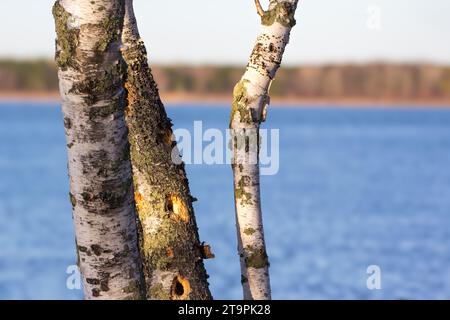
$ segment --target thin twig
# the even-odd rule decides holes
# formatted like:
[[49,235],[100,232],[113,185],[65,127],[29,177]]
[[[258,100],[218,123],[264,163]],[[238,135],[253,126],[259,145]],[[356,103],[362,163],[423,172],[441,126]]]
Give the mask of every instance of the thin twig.
[[254,0],[255,2],[256,7],[258,15],[262,17],[265,13],[265,12],[262,7],[259,0]]

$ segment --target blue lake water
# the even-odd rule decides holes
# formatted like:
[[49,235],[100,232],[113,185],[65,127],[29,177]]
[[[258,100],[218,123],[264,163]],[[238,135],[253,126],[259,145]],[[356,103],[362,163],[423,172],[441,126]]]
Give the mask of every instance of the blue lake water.
[[[450,109],[428,109],[284,108],[270,109],[266,128],[280,128],[280,169],[278,175],[262,177],[262,200],[274,299],[450,299]],[[3,103],[0,107],[0,299],[81,299],[81,290],[69,290],[66,286],[66,267],[75,264],[75,249],[67,180],[65,139],[60,110],[56,105]],[[206,262],[212,291],[216,299],[241,299],[239,263],[237,258],[231,171],[228,165],[187,165],[192,194],[200,200],[195,205],[201,239],[212,245],[216,258]],[[228,108],[205,108],[185,105],[178,108],[167,108],[176,128],[192,128],[194,119],[203,121],[203,127],[225,129],[228,123]],[[366,271],[369,265],[378,265],[381,271],[381,290],[369,290],[365,282],[369,276]]]

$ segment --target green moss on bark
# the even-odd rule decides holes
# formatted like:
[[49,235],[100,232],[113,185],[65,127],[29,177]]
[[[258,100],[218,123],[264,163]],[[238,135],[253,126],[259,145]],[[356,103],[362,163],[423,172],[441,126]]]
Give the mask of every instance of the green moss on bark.
[[163,284],[159,283],[152,286],[149,291],[150,296],[152,299],[161,300],[170,300],[170,295],[169,290],[164,290]]
[[77,202],[75,196],[71,193],[69,191],[69,198],[73,208],[76,206]]
[[[106,106],[91,108],[87,111],[89,119],[94,121],[99,118],[105,118],[112,115],[116,114],[116,113],[124,110],[124,106],[123,101],[119,100],[120,101],[115,101]],[[127,160],[128,149],[124,150],[124,154],[122,158],[119,160]]]
[[[76,93],[82,95],[84,100],[87,105],[92,105],[105,97],[105,93],[116,92],[123,84],[123,79],[125,74],[126,68],[122,60],[120,61],[109,70],[104,70],[102,74],[97,73],[94,77],[89,77],[82,81],[75,83],[70,90],[70,93]],[[91,114],[89,116],[90,118],[96,116],[96,111],[99,115],[106,112],[105,115],[109,115],[108,112],[116,112],[117,109],[124,108],[122,101],[117,104],[111,104],[108,109],[100,108],[96,110],[90,110]]]
[[270,10],[266,11],[262,18],[262,24],[266,26],[270,26],[277,22],[286,27],[294,27],[296,23],[295,16],[294,18],[295,10],[295,6],[288,2],[279,2]]
[[126,299],[127,300],[141,300],[142,298],[143,292],[142,294],[142,289],[138,281],[134,280],[133,280],[129,282],[127,286],[122,289],[123,292],[129,294]]
[[264,248],[256,248],[249,246],[248,245],[245,249],[246,253],[247,253],[245,258],[244,259],[245,263],[248,268],[253,268],[258,269],[262,268],[267,267],[269,266],[269,262],[267,254]]
[[238,182],[236,187],[235,188],[235,197],[236,199],[241,201],[241,204],[252,204],[252,197],[251,193],[245,191],[245,187],[249,184],[250,177],[246,176],[242,176],[240,180]]
[[[159,225],[157,231],[151,235],[146,233],[141,245],[141,250],[144,254],[147,266],[152,270],[169,271],[174,267],[173,263],[178,262],[182,258],[176,250],[172,255],[168,255],[168,248],[177,248],[177,243],[180,235],[186,234],[187,230],[186,229],[187,225],[183,222],[174,220],[169,217],[163,205],[164,201],[158,191],[155,191],[155,193],[140,202],[137,203],[139,215],[142,221],[148,216],[149,218],[151,213],[156,214],[160,213],[158,218],[161,223]],[[148,202],[147,204],[142,204],[142,201]],[[152,205],[149,205],[149,199],[151,201]],[[174,260],[175,256],[177,260]]]
[[108,47],[111,42],[118,40],[120,33],[122,20],[117,17],[107,17],[101,22],[100,26],[103,33],[98,42],[97,43],[97,51],[104,52]]
[[55,27],[57,36],[57,40],[58,49],[56,53],[55,59],[58,66],[63,70],[65,70],[69,67],[75,67],[76,65],[74,58],[77,46],[78,46],[79,30],[74,28],[69,28],[68,23],[71,16],[61,5],[58,0],[54,5],[52,10],[55,22]]
[[[132,161],[135,190],[134,196],[140,223],[140,246],[147,287],[147,298],[164,300],[171,299],[170,288],[165,287],[164,279],[155,281],[154,275],[158,273],[167,274],[182,274],[192,285],[188,299],[210,299],[206,272],[204,268],[196,222],[192,206],[192,200],[183,164],[177,164],[172,161],[171,153],[176,144],[172,140],[172,124],[165,111],[147,61],[146,50],[141,40],[128,44],[122,55],[128,66],[127,78],[125,84],[128,103],[126,110],[126,119],[129,130],[130,152]],[[182,203],[184,215],[180,214],[180,205],[175,205],[174,197]]]
[[249,236],[250,236],[256,232],[257,231],[253,228],[247,228],[244,230],[244,234],[248,235]]
[[233,93],[233,98],[231,114],[230,119],[230,128],[232,127],[232,123],[237,112],[239,114],[241,123],[247,123],[249,124],[254,123],[254,118],[251,109],[249,106],[253,99],[248,96],[246,85],[250,82],[244,78],[243,80],[239,81],[234,88]]

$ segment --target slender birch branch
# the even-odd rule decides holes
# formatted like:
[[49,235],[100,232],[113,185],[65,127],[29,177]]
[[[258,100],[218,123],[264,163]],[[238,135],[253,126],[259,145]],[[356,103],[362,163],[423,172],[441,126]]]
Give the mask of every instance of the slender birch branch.
[[290,32],[295,23],[294,15],[297,7],[298,0],[271,0],[269,8],[262,16],[262,29],[249,60],[245,73],[234,89],[234,96],[230,121],[230,126],[232,130],[233,168],[236,218],[237,222],[238,245],[241,267],[241,280],[243,287],[244,299],[251,299],[260,300],[271,299],[271,294],[269,272],[269,263],[265,243],[262,216],[260,194],[259,153],[259,124],[265,120],[266,108],[269,102],[269,88],[280,65],[285,48],[289,41]]
[[144,297],[140,256],[138,251],[136,217],[133,199],[133,189],[124,110],[126,104],[123,77],[126,71],[119,49],[124,10],[123,0],[58,0],[53,7],[57,37],[57,46],[56,57],[68,152],[68,164],[70,183],[70,199],[72,204],[79,264],[83,280],[85,299],[140,299]]
[[259,0],[254,0],[255,2],[256,7],[258,15],[262,17],[264,16],[265,12],[262,7]]
[[[212,257],[208,247],[200,243],[188,182],[183,164],[179,159],[177,147],[172,138],[172,124],[166,113],[147,61],[147,53],[143,42],[140,38],[131,0],[126,0],[125,20],[122,37],[124,46],[122,52],[128,66],[127,79],[125,86],[128,92],[128,106],[126,112],[126,118],[129,129],[129,135],[135,192],[135,198],[140,224],[140,246],[147,288],[147,298],[152,299],[196,300],[211,299],[203,259]],[[176,162],[172,160],[172,150],[176,152],[175,158]]]

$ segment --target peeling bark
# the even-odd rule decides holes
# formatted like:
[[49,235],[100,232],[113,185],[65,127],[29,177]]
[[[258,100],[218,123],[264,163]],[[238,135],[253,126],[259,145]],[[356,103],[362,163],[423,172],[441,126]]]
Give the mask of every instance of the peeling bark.
[[53,7],[57,37],[56,57],[68,151],[68,165],[70,184],[70,200],[72,204],[79,264],[83,280],[85,299],[140,299],[144,297],[141,264],[139,253],[130,159],[124,111],[126,103],[126,95],[123,87],[126,68],[119,50],[124,11],[124,2],[119,0],[58,0]]
[[143,42],[140,38],[134,13],[132,0],[126,0],[126,9],[122,39],[124,46],[122,50],[123,56],[128,66],[127,80],[125,86],[128,93],[128,105],[126,111],[126,119],[129,129],[129,136],[135,193],[134,195],[140,223],[140,246],[147,289],[147,298],[164,300],[211,299],[203,259],[209,257],[204,254],[206,246],[200,243],[197,226],[192,205],[193,198],[190,192],[183,163],[175,164],[172,160],[172,150],[177,146],[172,137],[172,124],[166,113],[147,61],[147,53]]
[[289,41],[290,32],[295,23],[294,14],[297,7],[298,0],[271,0],[268,11],[263,11],[257,6],[258,12],[261,16],[262,31],[258,37],[245,72],[242,78],[234,88],[232,110],[230,120],[230,129],[232,129],[233,168],[239,256],[241,265],[241,280],[243,287],[244,299],[264,300],[271,299],[269,272],[269,263],[265,245],[260,198],[259,147],[259,130],[261,122],[265,121],[266,108],[270,101],[269,94],[270,86],[280,65],[285,48]]

